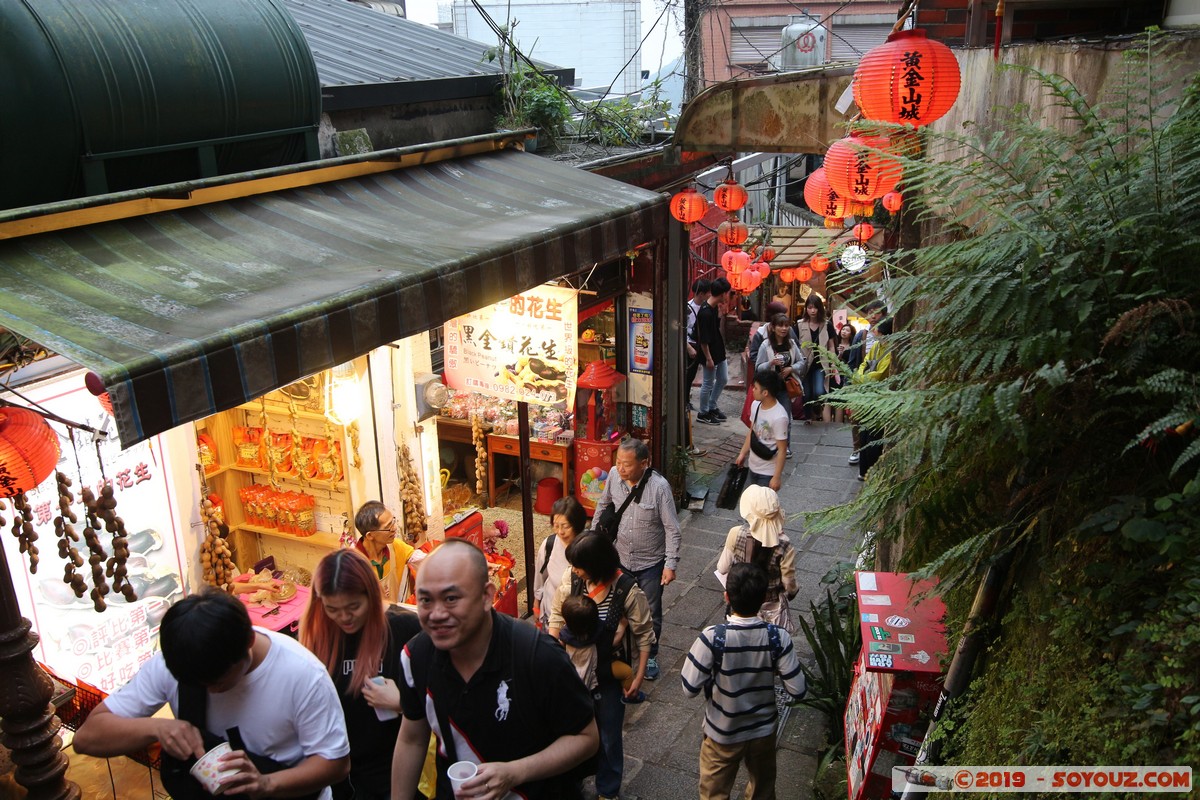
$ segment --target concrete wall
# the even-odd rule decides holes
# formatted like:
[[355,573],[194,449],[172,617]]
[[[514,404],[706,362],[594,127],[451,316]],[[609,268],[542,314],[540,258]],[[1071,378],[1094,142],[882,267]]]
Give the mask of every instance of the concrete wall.
[[[515,0],[511,3],[486,1],[480,4],[498,25],[504,25],[507,18],[517,21],[513,37],[522,51],[536,60],[575,69],[576,85],[582,87],[607,87],[611,82],[614,93],[632,93],[640,88],[641,54],[635,56],[641,36],[640,3],[636,0],[604,0],[600,2],[565,2],[561,0]],[[471,3],[456,0],[453,11],[454,33],[490,45],[497,43],[497,36]],[[633,57],[628,67],[623,66]]]
[[365,129],[371,140],[372,148],[377,150],[442,141],[488,133],[494,130],[495,110],[492,106],[492,98],[473,98],[462,100],[337,111],[322,114],[319,138],[322,158],[342,155],[333,149],[332,133]]

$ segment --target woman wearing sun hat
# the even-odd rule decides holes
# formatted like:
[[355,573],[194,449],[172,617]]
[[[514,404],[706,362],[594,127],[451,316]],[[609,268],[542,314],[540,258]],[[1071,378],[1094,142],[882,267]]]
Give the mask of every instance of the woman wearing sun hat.
[[761,618],[794,633],[795,625],[790,612],[789,602],[798,592],[795,570],[795,552],[783,528],[785,518],[775,491],[765,486],[749,485],[740,497],[739,511],[745,523],[731,528],[718,561],[717,570],[723,578],[734,563],[754,563],[762,567],[768,574],[768,587],[765,601],[759,613]]

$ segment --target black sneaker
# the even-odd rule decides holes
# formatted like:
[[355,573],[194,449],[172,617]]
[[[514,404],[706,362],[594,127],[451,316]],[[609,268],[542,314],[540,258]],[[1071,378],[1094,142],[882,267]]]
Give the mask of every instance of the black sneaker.
[[696,418],[698,422],[706,424],[715,425],[720,424],[720,420],[713,415],[711,411],[699,414]]
[[714,409],[711,413],[718,420],[723,422],[729,418],[725,414],[718,409]]

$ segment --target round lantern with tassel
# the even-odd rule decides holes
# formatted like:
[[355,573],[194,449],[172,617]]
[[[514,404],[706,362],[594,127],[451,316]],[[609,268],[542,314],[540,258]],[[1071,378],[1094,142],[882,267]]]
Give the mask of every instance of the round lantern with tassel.
[[784,268],[779,273],[780,280],[785,283],[792,283],[796,277],[794,269],[790,268]]
[[893,32],[884,44],[872,49],[860,60],[852,82],[854,101],[866,119],[920,127],[931,123],[945,115],[954,104],[961,86],[960,67],[952,51],[943,43],[928,39],[924,30],[914,29]]
[[826,256],[818,254],[813,256],[808,265],[814,272],[826,272],[830,265],[830,261]]
[[801,266],[796,269],[795,278],[801,282],[806,282],[812,279],[814,274],[813,269],[808,266]]
[[768,263],[772,262],[777,256],[777,252],[773,247],[765,246],[762,251],[761,256],[761,260]]
[[772,270],[769,264],[764,261],[759,261],[752,264],[752,266],[764,279],[769,276]]
[[893,191],[884,195],[881,202],[883,206],[889,213],[894,214],[898,212],[902,207],[903,203],[903,196],[898,192]]
[[708,208],[708,201],[690,185],[673,196],[669,205],[670,212],[674,218],[684,224],[685,229],[690,229],[691,225],[703,218]]
[[826,169],[822,167],[812,172],[806,180],[804,190],[804,197],[806,205],[815,213],[825,218],[825,226],[832,228],[842,228],[842,220],[848,213],[846,200],[833,190],[829,182]]
[[61,455],[57,436],[43,416],[31,410],[12,406],[0,407],[0,497],[5,498],[31,491],[52,474]]
[[853,227],[852,232],[856,239],[862,242],[869,240],[875,233],[875,229],[872,224],[864,222],[858,224]]
[[860,204],[850,212],[860,216],[872,213],[874,200],[893,190],[902,176],[902,169],[898,161],[878,151],[888,151],[889,142],[886,137],[851,135],[832,144],[825,157],[825,168],[828,181],[832,190],[849,201]]
[[717,236],[720,241],[730,247],[737,247],[743,244],[747,239],[749,235],[749,231],[748,226],[735,218],[731,218],[720,224],[717,229]]
[[748,198],[747,190],[730,177],[713,190],[713,204],[724,211],[732,213],[738,211],[746,205]]

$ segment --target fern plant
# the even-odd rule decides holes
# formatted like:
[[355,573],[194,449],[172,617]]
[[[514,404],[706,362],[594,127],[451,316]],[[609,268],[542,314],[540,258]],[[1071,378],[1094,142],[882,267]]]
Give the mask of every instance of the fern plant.
[[[985,566],[1006,553],[1013,558],[1006,616],[976,681],[975,709],[950,737],[967,763],[1017,763],[1037,736],[1002,747],[995,726],[1029,727],[1049,701],[1079,703],[1079,697],[1057,682],[1086,683],[1098,692],[1086,702],[1112,704],[1090,722],[1102,735],[1080,733],[1078,750],[1040,754],[1047,758],[1086,758],[1074,763],[1191,763],[1200,760],[1199,660],[1168,646],[1160,626],[1200,610],[1200,582],[1195,580],[1200,538],[1178,531],[1200,519],[1189,499],[1199,476],[1200,272],[1194,261],[1200,249],[1200,84],[1170,59],[1159,36],[1150,35],[1126,53],[1122,78],[1110,96],[1094,104],[1063,77],[1014,67],[1005,76],[1047,92],[1062,115],[1056,124],[1032,118],[1027,108],[1015,108],[992,129],[928,137],[924,159],[905,158],[905,196],[914,200],[927,245],[889,257],[883,291],[896,307],[910,309],[915,322],[891,338],[902,369],[886,383],[851,385],[834,396],[860,423],[883,430],[888,446],[854,503],[807,520],[813,531],[853,522],[905,542],[904,568],[939,577],[955,618],[964,619],[972,587]],[[1062,650],[1044,626],[1084,644]],[[1044,664],[1048,657],[1055,669],[1030,671],[1021,659]],[[1166,666],[1139,648],[1171,655]],[[1083,524],[1106,513],[1106,525]],[[1103,761],[1120,750],[1126,761]]]

